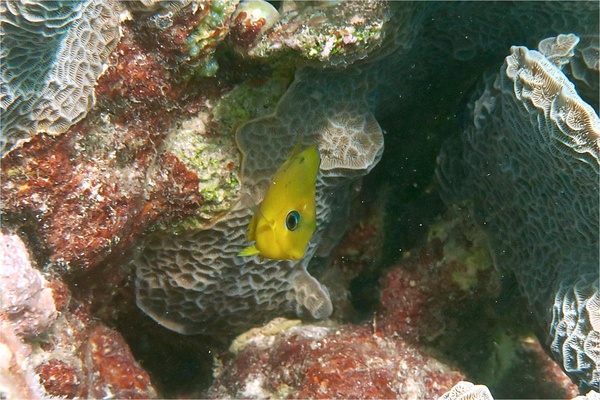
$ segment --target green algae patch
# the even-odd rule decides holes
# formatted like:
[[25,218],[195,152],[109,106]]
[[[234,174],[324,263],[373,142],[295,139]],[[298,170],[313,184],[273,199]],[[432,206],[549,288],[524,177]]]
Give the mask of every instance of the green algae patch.
[[196,215],[186,218],[165,228],[170,231],[180,232],[205,229],[212,221],[225,215],[238,200],[241,192],[241,184],[239,176],[240,166],[240,154],[235,139],[235,131],[241,123],[271,113],[290,84],[290,79],[279,77],[260,81],[245,81],[226,94],[215,104],[211,112],[202,112],[188,119],[182,121],[168,134],[162,150],[174,154],[185,167],[198,176],[198,192],[202,199]]
[[241,185],[237,174],[239,162],[239,154],[233,135],[207,134],[208,114],[201,113],[180,123],[176,129],[169,134],[165,142],[164,150],[173,154],[191,171],[197,175],[199,181],[198,190],[204,200],[200,206],[198,215],[199,221],[186,220],[177,224],[179,228],[189,228],[204,224],[224,212],[228,211],[237,200]]
[[236,128],[243,122],[265,115],[272,113],[291,82],[291,78],[276,77],[262,82],[247,81],[237,86],[230,92],[223,96],[213,111],[213,118],[217,123],[217,131],[224,133],[233,133]]
[[480,247],[476,247],[470,252],[463,254],[463,258],[459,259],[466,268],[456,271],[451,274],[452,280],[464,291],[469,291],[478,284],[478,272],[486,270],[492,266],[492,261],[488,251]]

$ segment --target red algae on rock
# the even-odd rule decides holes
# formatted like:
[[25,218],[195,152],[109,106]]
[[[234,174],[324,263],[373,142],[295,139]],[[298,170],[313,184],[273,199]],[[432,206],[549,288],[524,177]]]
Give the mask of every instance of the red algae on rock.
[[49,254],[49,261],[67,270],[74,266],[84,270],[103,259],[132,227],[126,216],[135,214],[135,209],[140,207],[141,193],[136,196],[134,191],[141,189],[141,175],[135,173],[124,188],[118,184],[124,180],[122,176],[116,177],[117,171],[110,171],[111,161],[107,159],[83,160],[83,156],[77,155],[72,145],[73,133],[69,131],[58,139],[39,135],[30,142],[5,157],[2,164],[3,175],[10,177],[2,182],[2,194],[3,212],[25,217],[25,223],[36,235],[43,247],[37,257]]
[[57,396],[65,396],[69,398],[81,397],[83,394],[84,385],[79,374],[74,367],[61,360],[56,359],[52,359],[47,362],[39,365],[36,372],[38,373],[42,385],[50,395]]
[[89,308],[72,296],[68,287],[59,278],[53,278],[48,283],[30,261],[24,245],[17,236],[0,233],[0,279],[2,283],[0,290],[0,398],[44,398],[48,396],[87,397],[105,397],[109,395],[121,398],[141,396],[146,398],[157,395],[147,373],[138,365],[120,334],[102,325],[90,315]]
[[113,397],[120,398],[147,398],[156,397],[156,392],[149,383],[149,375],[137,364],[124,340],[118,333],[103,326],[97,326],[91,330],[86,343],[83,357],[86,365],[89,382],[88,397],[97,398]]
[[267,337],[262,341],[252,341],[242,348],[236,359],[227,363],[208,393],[210,397],[287,398],[431,398],[440,395],[451,388],[455,383],[464,378],[462,374],[426,355],[410,344],[397,337],[386,337],[374,331],[371,326],[348,325],[335,328],[312,325],[292,327],[274,337]]
[[[96,85],[97,106],[81,121],[57,139],[41,133],[2,159],[2,185],[1,198],[3,222],[25,230],[36,245],[36,258],[60,274],[73,272],[80,273],[96,266],[110,254],[122,252],[130,246],[143,230],[160,218],[183,217],[193,212],[203,199],[193,193],[198,189],[193,173],[171,155],[160,155],[162,142],[169,131],[175,129],[179,120],[201,111],[210,114],[211,109],[206,100],[211,97],[218,98],[228,87],[224,82],[203,82],[194,90],[189,90],[189,82],[181,79],[182,72],[174,68],[174,59],[163,52],[163,45],[174,38],[159,42],[147,41],[149,27],[142,21],[139,25],[126,22],[122,25],[123,37],[109,59],[109,66]],[[148,187],[146,180],[147,169],[153,164],[165,169],[163,175],[175,181],[163,186]]]
[[[406,258],[386,273],[382,279],[381,304],[375,320],[378,333],[386,337],[400,336],[409,343],[425,346],[441,358],[461,367],[470,380],[487,384],[493,395],[500,397],[573,397],[576,387],[542,349],[525,322],[528,317],[521,314],[525,309],[518,299],[501,299],[499,274],[493,267],[482,238],[473,224],[468,222],[467,214],[453,208],[429,228],[429,239],[421,250]],[[510,301],[514,304],[510,312],[501,310],[498,303]]]
[[[61,297],[68,298],[68,305],[62,309],[61,314],[54,325],[40,338],[31,342],[32,350],[30,359],[42,385],[49,394],[57,396],[97,398],[111,396],[118,398],[149,398],[157,395],[148,375],[135,360],[128,346],[119,333],[104,326],[90,316],[89,307],[79,303],[67,293],[62,293]],[[69,290],[63,287],[62,292]]]

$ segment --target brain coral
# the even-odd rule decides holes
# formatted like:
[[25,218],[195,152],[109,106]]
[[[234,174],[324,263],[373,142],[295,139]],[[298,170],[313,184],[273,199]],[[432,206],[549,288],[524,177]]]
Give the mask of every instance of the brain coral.
[[447,201],[468,201],[474,206],[475,216],[486,229],[499,268],[514,273],[538,321],[542,337],[546,337],[556,358],[581,388],[597,387],[600,383],[600,336],[598,319],[599,187],[600,120],[596,112],[578,96],[574,86],[561,70],[577,41],[573,34],[543,41],[540,47],[546,54],[523,47],[513,47],[499,73],[487,80],[480,97],[471,104],[472,121],[457,141],[448,142],[440,158],[440,172]]
[[42,131],[52,134],[61,134],[71,125],[83,118],[94,103],[94,87],[104,68],[103,64],[117,43],[119,35],[119,9],[116,0],[98,0],[55,2],[39,1],[4,1],[0,3],[1,40],[0,45],[0,57],[2,68],[0,73],[1,93],[1,110],[3,118],[1,139],[2,155],[10,150],[19,139],[25,138]]
[[317,178],[317,228],[303,259],[296,261],[261,260],[257,257],[241,257],[237,254],[247,246],[246,231],[253,212],[240,201],[230,212],[207,228],[176,235],[157,233],[148,237],[144,249],[136,261],[136,294],[138,306],[165,327],[186,334],[217,332],[225,326],[243,328],[281,314],[292,314],[320,319],[331,315],[332,305],[327,289],[306,271],[314,255],[325,255],[344,230],[339,228],[347,210],[351,185],[354,180],[367,173],[380,159],[383,149],[383,134],[364,100],[369,88],[365,80],[358,75],[337,75],[305,69],[298,72],[295,80],[278,104],[274,114],[258,118],[243,125],[237,131],[237,142],[243,155],[242,174],[243,190],[259,202],[264,195],[273,175],[299,141],[304,147],[317,142],[322,156],[320,171]]
[[489,390],[486,386],[482,385],[475,385],[470,382],[464,381],[460,381],[448,392],[437,399],[440,400],[494,400]]

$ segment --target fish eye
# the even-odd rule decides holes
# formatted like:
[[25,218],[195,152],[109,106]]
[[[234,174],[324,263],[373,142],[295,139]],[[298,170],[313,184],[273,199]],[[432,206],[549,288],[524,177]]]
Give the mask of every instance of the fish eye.
[[291,231],[293,231],[297,229],[300,221],[300,215],[298,211],[294,210],[291,210],[287,215],[285,220],[286,228]]

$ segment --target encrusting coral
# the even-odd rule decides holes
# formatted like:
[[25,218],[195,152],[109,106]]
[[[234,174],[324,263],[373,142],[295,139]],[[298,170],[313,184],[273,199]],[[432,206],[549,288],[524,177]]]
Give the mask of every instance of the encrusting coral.
[[240,257],[238,253],[248,245],[245,235],[252,211],[241,201],[230,212],[205,229],[172,235],[158,234],[150,236],[136,263],[136,293],[138,305],[162,325],[182,333],[207,333],[229,326],[235,331],[252,322],[268,319],[282,313],[321,319],[331,315],[332,306],[327,289],[306,271],[307,266],[323,241],[329,246],[338,241],[342,232],[331,232],[328,224],[348,207],[350,185],[352,181],[369,172],[380,158],[383,150],[383,134],[365,102],[368,89],[364,80],[352,76],[337,76],[303,69],[278,104],[275,113],[248,122],[237,130],[237,142],[243,154],[242,187],[257,203],[262,199],[274,173],[298,142],[305,146],[318,142],[322,159],[317,181],[317,229],[303,259],[295,262]]
[[46,392],[40,383],[39,378],[33,369],[32,362],[30,358],[31,350],[30,346],[22,342],[20,337],[15,332],[13,326],[4,320],[4,316],[0,313],[0,397],[10,399],[49,399],[50,397]]
[[[386,2],[380,0],[369,2],[318,2],[288,1],[283,4],[280,18],[269,31],[251,42],[237,48],[243,55],[254,58],[263,58],[281,56],[289,56],[290,50],[299,59],[315,61],[316,65],[345,67],[365,58],[376,50],[380,48],[386,36],[401,27],[401,23],[390,29],[385,28],[392,18],[391,6]],[[408,5],[405,9],[412,10],[414,6]]]
[[198,24],[189,34],[186,39],[190,57],[200,59],[197,68],[198,73],[202,76],[209,77],[215,76],[219,67],[217,62],[213,55],[218,44],[224,40],[228,33],[230,28],[230,21],[238,5],[239,0],[214,0],[204,3],[203,12]]
[[447,199],[451,202],[466,201],[473,205],[476,217],[488,233],[497,264],[501,269],[514,273],[535,314],[541,335],[548,337],[554,355],[568,373],[583,388],[597,388],[600,383],[600,333],[596,317],[598,297],[598,232],[600,228],[598,212],[598,181],[600,161],[600,120],[594,109],[583,101],[559,67],[567,63],[572,47],[578,42],[573,34],[545,40],[539,45],[547,54],[521,47],[513,47],[499,73],[487,80],[481,95],[471,104],[472,120],[457,143],[450,142],[440,157],[442,179]]
[[43,399],[49,397],[40,383],[32,362],[30,358],[31,348],[29,344],[23,342],[22,337],[35,337],[49,328],[56,320],[57,312],[51,290],[47,286],[47,282],[38,270],[31,263],[28,251],[19,236],[6,234],[0,231],[0,398],[20,398]]
[[72,298],[66,285],[57,280],[47,281],[31,261],[26,247],[18,236],[0,232],[0,397],[11,399],[49,399],[55,396],[84,397],[104,397],[111,394],[121,398],[139,395],[146,397],[156,396],[147,374],[134,359],[127,345],[119,333],[104,326],[93,320],[82,305]]

